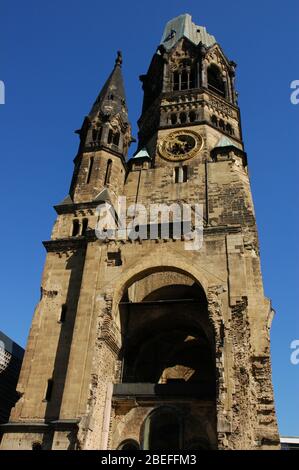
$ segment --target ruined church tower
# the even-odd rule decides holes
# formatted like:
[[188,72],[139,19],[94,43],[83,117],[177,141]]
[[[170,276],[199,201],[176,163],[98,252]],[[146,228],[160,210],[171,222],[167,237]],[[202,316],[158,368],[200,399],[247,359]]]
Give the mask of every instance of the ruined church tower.
[[[41,285],[41,297],[35,311],[17,390],[19,397],[7,424],[1,426],[1,449],[216,449],[279,449],[279,440],[271,379],[269,331],[273,314],[270,300],[264,295],[256,224],[235,85],[235,63],[228,59],[214,37],[185,14],[167,23],[159,46],[145,75],[140,76],[144,92],[136,154],[128,160],[128,149],[132,139],[122,75],[122,58],[119,52],[113,69],[79,131],[80,144],[74,163],[74,171],[69,193],[63,201],[55,206],[57,217],[50,240],[43,242],[47,253]],[[119,196],[126,197],[127,205],[139,203],[149,210],[151,204],[200,204],[203,211],[203,240],[200,249],[186,250],[185,238],[164,237],[158,224],[158,236],[154,238],[99,239],[95,231],[98,220],[97,206],[108,202],[115,209]]]

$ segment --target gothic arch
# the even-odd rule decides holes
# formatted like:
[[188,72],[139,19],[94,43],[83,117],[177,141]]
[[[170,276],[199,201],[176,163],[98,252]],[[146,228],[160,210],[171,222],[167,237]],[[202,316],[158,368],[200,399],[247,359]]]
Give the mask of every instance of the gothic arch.
[[[118,281],[113,290],[113,297],[112,316],[118,325],[119,323],[118,312],[119,303],[125,291],[132,283],[153,272],[162,271],[172,271],[179,272],[188,276],[201,286],[207,297],[208,295],[208,289],[218,286],[225,283],[211,274],[199,267],[195,267],[192,263],[192,258],[188,261],[177,253],[169,252],[166,256],[156,252],[143,260],[142,263],[136,263],[125,271],[118,279]],[[158,260],[154,262],[153,258]]]
[[[167,449],[172,450],[183,448],[184,423],[183,414],[179,407],[172,404],[168,404],[166,405],[160,405],[156,407],[148,413],[143,422],[140,431],[140,440],[143,450],[164,450],[168,447],[163,446],[158,449],[157,447],[153,447],[151,440],[152,426],[161,422],[162,426],[162,437],[172,445]],[[160,436],[157,436],[155,440],[160,440]],[[176,446],[174,441],[178,441]]]
[[[158,249],[149,256],[131,266],[119,277],[109,301],[111,308],[111,319],[119,333],[119,350],[117,360],[115,382],[135,387],[135,384],[155,384],[155,387],[166,387],[162,392],[167,394],[171,387],[178,387],[185,396],[191,396],[197,390],[197,398],[211,407],[209,413],[211,422],[201,436],[188,434],[184,438],[184,445],[198,446],[202,449],[205,445],[193,438],[205,438],[214,449],[217,441],[216,423],[218,412],[220,417],[225,384],[217,379],[223,376],[222,365],[222,351],[223,315],[221,297],[225,290],[225,282],[203,268],[192,262],[193,258],[191,253],[184,257],[177,253],[169,252],[165,255]],[[147,313],[153,311],[152,307],[144,306],[143,301],[150,302],[159,300],[160,288],[148,291],[143,289],[143,283],[160,287],[147,278],[160,275],[173,279],[185,278],[190,280],[188,289],[196,285],[202,292],[206,301],[206,308],[202,310],[198,302],[184,309],[174,306],[155,314],[154,322],[148,321]],[[167,284],[161,287],[163,294],[172,295]],[[131,303],[130,288],[134,292],[138,292],[138,298]],[[157,351],[156,359],[149,361],[150,356],[149,351]],[[195,416],[197,430],[198,424],[206,416]],[[150,341],[152,337],[158,342],[151,347]],[[127,313],[129,316],[131,326],[127,329]],[[192,419],[192,411],[186,422],[190,423]],[[174,285],[177,293],[182,285]],[[161,345],[165,344],[163,334],[168,345],[166,349]],[[176,331],[185,336],[177,335]]]

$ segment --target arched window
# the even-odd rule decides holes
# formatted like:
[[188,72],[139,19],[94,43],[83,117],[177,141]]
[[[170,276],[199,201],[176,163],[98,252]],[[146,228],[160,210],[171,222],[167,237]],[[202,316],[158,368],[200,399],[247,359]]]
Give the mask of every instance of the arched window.
[[140,448],[138,442],[132,439],[128,439],[124,441],[118,446],[117,450],[139,450]]
[[181,114],[180,112],[180,123],[182,124],[186,123],[187,119],[186,113],[182,112]]
[[174,170],[174,177],[175,183],[183,182],[181,180],[181,176],[180,172],[181,168],[179,167],[175,167]]
[[118,132],[116,132],[111,129],[110,128],[108,135],[108,144],[113,144],[117,146],[118,146],[120,138],[120,133]]
[[196,71],[196,67],[188,67],[187,69],[185,65],[182,66],[184,67],[173,73],[173,91],[182,90],[188,90],[196,87],[197,80],[196,79],[197,74]]
[[231,135],[235,134],[234,133],[234,131],[232,127],[229,123],[227,123],[226,128],[226,132],[230,134]]
[[88,219],[86,218],[85,217],[82,221],[82,226],[81,235],[85,235],[86,231],[88,227]]
[[225,87],[221,72],[219,68],[214,64],[213,64],[208,67],[207,75],[208,77],[208,88],[218,94],[225,97]]
[[177,116],[174,112],[172,115],[171,113],[171,124],[173,124],[173,125],[177,123]]
[[218,120],[216,116],[214,115],[212,115],[211,118],[211,123],[216,127],[218,127]]
[[189,89],[195,88],[196,86],[196,69],[197,68],[193,67],[190,72],[189,81]]
[[178,72],[174,72],[173,75],[173,90],[175,91],[180,89],[180,79],[179,74]]
[[153,411],[146,419],[144,425],[144,430],[143,447],[147,450],[174,450],[182,448],[183,429],[181,416],[175,408],[168,407],[161,407]]
[[223,120],[221,118],[219,121],[219,128],[223,130],[224,132],[225,128],[225,124]]
[[108,144],[111,144],[113,140],[113,133],[112,129],[109,129],[108,138]]
[[181,74],[181,90],[184,90],[189,89],[189,75],[187,71],[185,70],[183,70]]
[[92,129],[92,134],[93,142],[99,142],[101,139],[102,131],[102,127],[98,127],[100,128],[96,128]]
[[187,182],[188,176],[188,168],[185,164],[184,166],[176,167],[174,169],[174,175],[175,183],[180,183]]
[[78,219],[74,219],[73,221],[72,230],[72,236],[78,236],[80,232],[80,224]]
[[191,111],[189,114],[189,121],[191,122],[195,122],[196,120],[196,115],[195,111]]
[[121,133],[118,132],[114,133],[113,138],[113,144],[117,146],[119,145],[120,134]]
[[111,172],[112,168],[112,160],[109,159],[107,163],[106,173],[105,178],[104,185],[106,185],[110,183]]

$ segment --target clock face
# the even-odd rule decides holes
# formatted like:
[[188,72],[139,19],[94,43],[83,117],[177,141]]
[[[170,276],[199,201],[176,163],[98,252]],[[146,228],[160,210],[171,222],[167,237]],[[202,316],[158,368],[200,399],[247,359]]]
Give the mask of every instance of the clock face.
[[187,130],[185,131],[178,131],[171,133],[164,139],[160,143],[158,148],[159,152],[162,157],[172,161],[183,160],[191,158],[199,151],[201,150],[203,144],[203,140],[201,136],[192,131]]

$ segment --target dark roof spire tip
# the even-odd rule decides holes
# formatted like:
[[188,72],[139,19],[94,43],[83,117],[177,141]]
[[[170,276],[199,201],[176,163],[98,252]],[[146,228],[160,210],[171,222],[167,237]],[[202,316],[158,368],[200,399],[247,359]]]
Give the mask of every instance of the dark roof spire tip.
[[122,64],[122,53],[119,49],[117,52],[117,56],[115,61],[115,65],[117,65],[121,66]]

